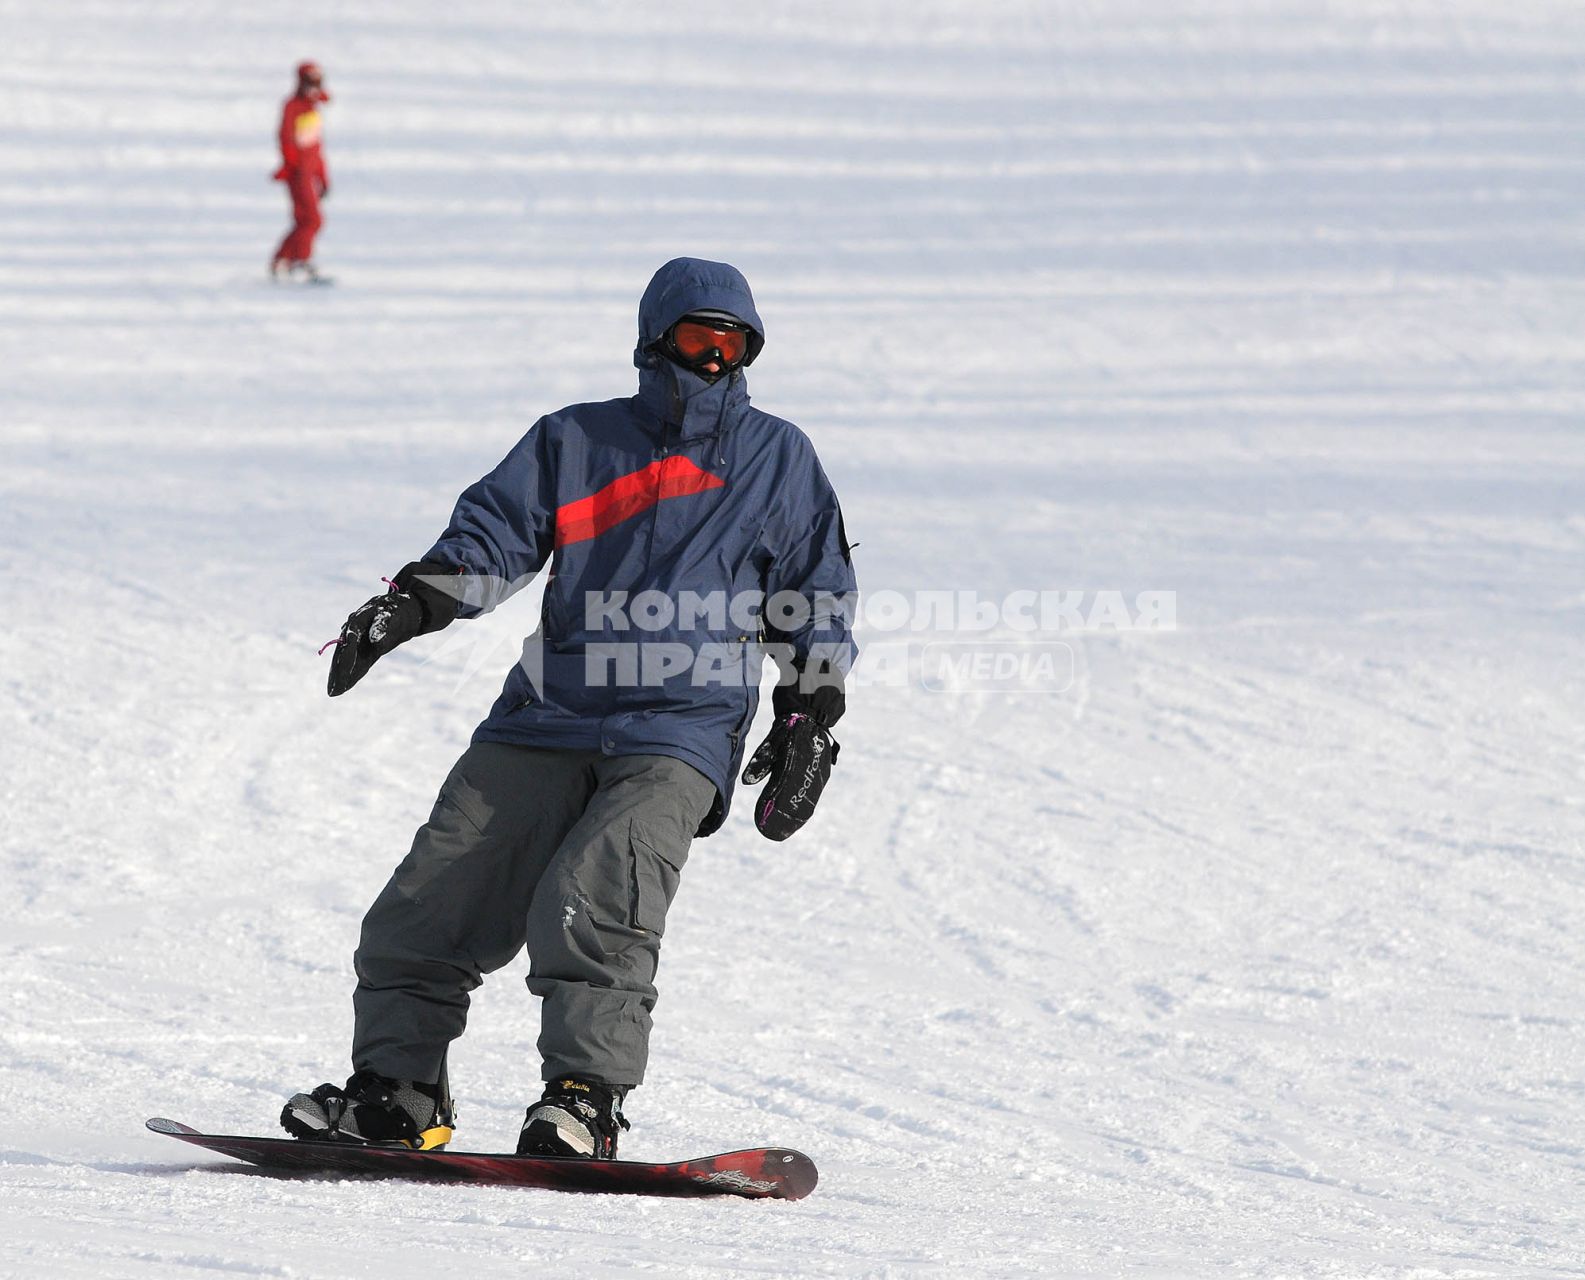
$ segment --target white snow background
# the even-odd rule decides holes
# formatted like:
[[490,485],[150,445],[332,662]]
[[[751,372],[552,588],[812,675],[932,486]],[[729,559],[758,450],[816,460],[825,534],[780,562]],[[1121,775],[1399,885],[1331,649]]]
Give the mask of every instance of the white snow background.
[[[1030,1276],[1527,1277],[1585,1275],[1585,364],[1585,8],[1572,0],[771,0],[736,6],[355,0],[311,7],[211,0],[0,0],[0,780],[1,1274],[14,1277]],[[769,1141],[811,1152],[823,1179],[803,1203],[680,1202],[383,1182],[272,1179],[142,1131],[160,1113],[212,1130],[271,1133],[286,1094],[345,1073],[355,931],[535,620],[535,593],[387,658],[349,697],[327,701],[318,644],[443,527],[452,501],[545,410],[629,393],[635,300],[655,266],[681,253],[733,260],[755,285],[770,339],[749,380],[757,402],[808,430],[842,496],[867,591],[1176,591],[1176,632],[1075,631],[1075,684],[1061,696],[856,689],[833,782],[814,824],[785,846],[760,840],[741,804],[723,833],[696,845],[666,940],[650,1082],[631,1099],[626,1156],[665,1160]],[[488,983],[452,1059],[463,1149],[507,1149],[539,1079],[522,964]],[[263,267],[286,222],[272,135],[296,60],[326,64],[332,193],[319,255],[333,289],[272,288]]]

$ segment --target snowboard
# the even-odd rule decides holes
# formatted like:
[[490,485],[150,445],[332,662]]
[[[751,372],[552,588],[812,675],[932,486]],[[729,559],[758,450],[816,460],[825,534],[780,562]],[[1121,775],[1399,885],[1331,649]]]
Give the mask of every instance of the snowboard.
[[165,1117],[146,1120],[147,1129],[271,1170],[299,1174],[348,1174],[444,1181],[473,1184],[534,1187],[553,1190],[680,1197],[721,1195],[798,1200],[812,1192],[818,1177],[814,1163],[804,1154],[784,1148],[756,1148],[672,1163],[652,1163],[406,1149],[281,1138],[206,1134]]

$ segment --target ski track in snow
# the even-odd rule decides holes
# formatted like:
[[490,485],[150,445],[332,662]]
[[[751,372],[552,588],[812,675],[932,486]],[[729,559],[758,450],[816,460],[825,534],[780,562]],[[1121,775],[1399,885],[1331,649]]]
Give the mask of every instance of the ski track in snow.
[[[0,650],[5,996],[1,1004],[0,1275],[67,1277],[747,1276],[1520,1277],[1585,1275],[1584,687],[1585,537],[1582,12],[1563,0],[1388,0],[831,3],[753,6],[702,41],[665,8],[359,1],[312,15],[202,0],[7,6],[0,62],[0,557],[8,589]],[[259,1175],[142,1132],[153,1113],[221,1131],[269,1132],[284,1095],[343,1072],[356,927],[533,624],[536,594],[391,656],[351,697],[327,702],[317,648],[385,575],[430,543],[458,490],[495,462],[540,411],[628,392],[635,298],[656,265],[683,252],[737,261],[754,282],[770,332],[754,395],[811,432],[842,495],[866,590],[1175,590],[1176,632],[1070,633],[1076,682],[1061,696],[856,691],[834,781],[815,824],[786,847],[759,840],[744,807],[693,855],[667,939],[650,1083],[633,1097],[626,1155],[665,1159],[772,1141],[814,1154],[822,1184],[799,1205],[661,1201]],[[312,53],[329,69],[331,196],[320,254],[336,288],[272,289],[262,267],[285,222],[271,135],[291,64]],[[485,986],[453,1061],[464,1150],[508,1147],[539,1074],[521,963]]]

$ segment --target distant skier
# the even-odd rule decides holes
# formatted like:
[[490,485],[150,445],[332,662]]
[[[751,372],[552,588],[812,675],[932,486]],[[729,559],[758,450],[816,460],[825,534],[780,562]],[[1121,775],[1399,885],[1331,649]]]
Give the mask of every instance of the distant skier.
[[287,184],[292,206],[293,225],[277,249],[271,264],[271,275],[277,278],[296,276],[314,282],[321,278],[312,260],[313,242],[322,225],[319,202],[329,195],[330,185],[323,153],[321,108],[331,100],[323,85],[323,71],[317,63],[308,60],[298,65],[296,91],[284,104],[279,133],[282,164],[272,177]]
[[838,502],[808,439],[793,425],[750,406],[744,371],[762,349],[764,330],[746,279],[728,264],[683,258],[660,267],[639,302],[638,395],[568,407],[539,420],[495,470],[464,492],[441,539],[346,620],[331,664],[328,693],[343,694],[396,645],[494,607],[551,561],[539,630],[441,790],[410,851],[365,917],[357,953],[351,1078],[291,1098],[281,1120],[293,1136],[436,1147],[452,1137],[446,1047],[463,1031],[472,988],[528,947],[531,991],[543,999],[539,1047],[546,1090],[528,1110],[516,1149],[531,1154],[614,1159],[625,1094],[644,1080],[661,936],[693,836],[712,834],[724,821],[754,710],[767,639],[783,648],[773,727],[743,773],[746,784],[770,779],[756,806],[756,825],[770,839],[786,839],[809,818],[838,751],[829,731],[845,710],[843,675],[853,655],[844,600],[856,587]]

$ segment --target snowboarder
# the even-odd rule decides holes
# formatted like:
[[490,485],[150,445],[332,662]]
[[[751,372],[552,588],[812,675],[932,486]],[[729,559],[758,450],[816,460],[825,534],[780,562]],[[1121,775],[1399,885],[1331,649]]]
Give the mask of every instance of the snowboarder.
[[291,1098],[281,1120],[293,1136],[436,1147],[452,1136],[446,1048],[464,1029],[470,991],[527,946],[530,990],[541,998],[542,1097],[528,1109],[516,1149],[522,1154],[615,1158],[624,1096],[644,1079],[660,940],[692,838],[712,834],[726,817],[767,651],[781,664],[771,732],[752,755],[743,782],[769,780],[755,808],[758,829],[773,840],[789,837],[811,814],[838,750],[829,733],[845,709],[843,676],[853,657],[847,605],[856,586],[838,502],[807,438],[793,425],[750,406],[744,370],[761,351],[765,333],[746,279],[729,264],[680,257],[659,268],[639,302],[638,395],[565,408],[539,420],[493,471],[463,493],[440,540],[348,618],[334,650],[327,691],[340,696],[397,645],[493,607],[551,562],[539,629],[445,783],[410,851],[365,917],[357,950],[351,1078]]
[[270,267],[272,278],[299,277],[311,281],[322,279],[312,261],[313,242],[322,225],[319,202],[328,196],[330,187],[322,146],[322,107],[331,100],[323,85],[323,71],[316,62],[306,61],[298,65],[296,91],[284,104],[279,134],[282,163],[272,178],[286,183],[292,206],[293,224],[276,251]]

